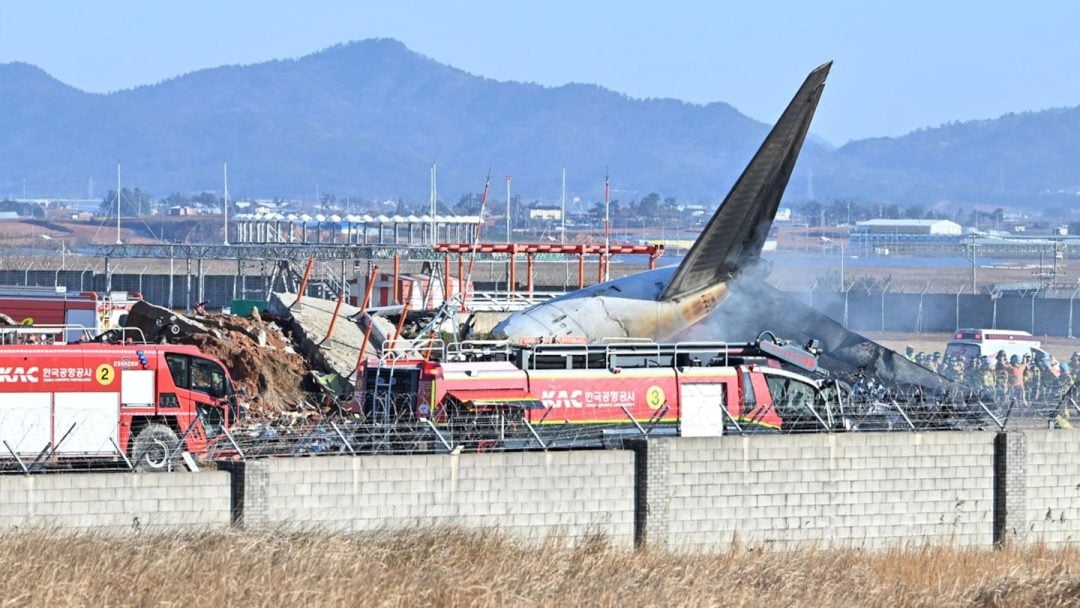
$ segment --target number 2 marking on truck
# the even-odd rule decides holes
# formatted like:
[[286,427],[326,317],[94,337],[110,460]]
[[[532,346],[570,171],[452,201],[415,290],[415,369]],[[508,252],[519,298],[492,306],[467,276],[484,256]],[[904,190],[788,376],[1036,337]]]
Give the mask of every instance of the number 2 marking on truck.
[[101,364],[96,368],[94,377],[98,383],[104,386],[110,385],[115,379],[115,370],[110,364]]

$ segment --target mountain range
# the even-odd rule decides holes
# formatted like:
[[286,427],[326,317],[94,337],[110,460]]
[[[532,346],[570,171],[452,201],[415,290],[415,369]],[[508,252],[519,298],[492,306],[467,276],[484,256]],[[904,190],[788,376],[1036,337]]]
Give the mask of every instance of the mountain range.
[[[97,198],[113,185],[118,160],[123,182],[157,194],[221,189],[223,160],[229,162],[230,192],[251,197],[314,197],[316,191],[371,200],[400,197],[416,202],[428,200],[430,164],[437,162],[440,199],[454,202],[463,193],[479,191],[490,169],[500,193],[505,175],[512,175],[513,194],[557,200],[561,169],[567,168],[569,193],[590,201],[601,194],[604,175],[610,171],[617,198],[639,198],[652,191],[698,202],[719,202],[770,128],[724,103],[692,104],[670,99],[635,99],[594,85],[578,84],[550,87],[478,77],[410,51],[400,41],[377,39],[338,45],[302,58],[201,70],[154,84],[105,94],[87,93],[63,84],[37,67],[21,63],[0,64],[0,196],[21,194],[25,182],[29,196],[87,197],[91,178]],[[811,181],[815,197],[936,205],[946,202],[1018,206],[1069,202],[1080,187],[1076,166],[1080,151],[1080,107],[1025,113],[923,129],[901,137],[864,139],[835,148],[809,138],[787,193],[790,199],[806,199]]]

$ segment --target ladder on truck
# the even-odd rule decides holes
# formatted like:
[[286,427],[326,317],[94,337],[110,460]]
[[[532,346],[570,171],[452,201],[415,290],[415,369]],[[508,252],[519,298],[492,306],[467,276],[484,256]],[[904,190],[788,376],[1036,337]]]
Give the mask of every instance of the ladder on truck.
[[400,356],[394,351],[387,351],[384,344],[384,356],[379,358],[378,363],[375,367],[375,373],[371,389],[371,408],[369,422],[372,428],[371,436],[373,453],[378,453],[380,446],[389,452],[392,423],[393,401],[394,371]]

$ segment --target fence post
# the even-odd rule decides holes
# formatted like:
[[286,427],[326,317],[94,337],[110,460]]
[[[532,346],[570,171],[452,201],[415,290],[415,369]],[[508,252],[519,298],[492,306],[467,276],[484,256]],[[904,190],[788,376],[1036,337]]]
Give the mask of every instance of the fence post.
[[1072,293],[1069,300],[1069,309],[1068,332],[1068,338],[1074,338],[1073,327],[1073,310],[1074,300],[1078,292],[1080,292],[1080,286],[1078,286]]
[[925,294],[929,287],[929,282],[927,282],[920,293],[915,330],[915,333],[923,333],[923,328],[924,300]]
[[848,328],[849,320],[849,299],[850,287],[845,287],[843,291],[844,297],[844,303],[842,325],[844,328]]
[[1036,299],[1041,288],[1039,288],[1032,294],[1031,309],[1031,327],[1030,331],[1032,335],[1036,335],[1035,324],[1036,315],[1035,310],[1035,305]]
[[881,295],[881,305],[880,309],[881,319],[881,331],[884,332],[885,330],[885,319],[886,315],[885,304],[885,295],[890,284],[891,284],[891,279],[883,285]]
[[959,289],[956,294],[955,303],[955,325],[954,329],[960,329],[960,313],[959,302],[960,296],[966,289],[966,283],[964,283]]

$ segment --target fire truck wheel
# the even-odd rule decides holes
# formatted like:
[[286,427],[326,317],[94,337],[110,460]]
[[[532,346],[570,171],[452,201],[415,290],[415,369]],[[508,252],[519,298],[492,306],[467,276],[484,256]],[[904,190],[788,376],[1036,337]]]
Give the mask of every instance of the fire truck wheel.
[[164,424],[150,424],[143,428],[136,436],[133,447],[133,463],[139,470],[158,471],[168,470],[169,456],[172,452],[174,463],[179,460],[179,450],[176,450],[179,439],[174,431]]

